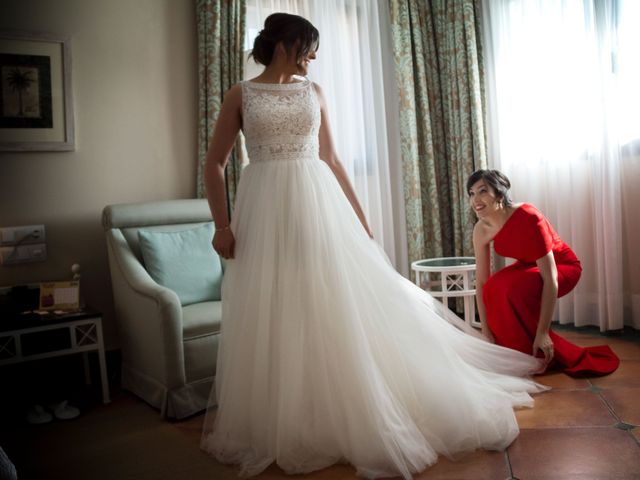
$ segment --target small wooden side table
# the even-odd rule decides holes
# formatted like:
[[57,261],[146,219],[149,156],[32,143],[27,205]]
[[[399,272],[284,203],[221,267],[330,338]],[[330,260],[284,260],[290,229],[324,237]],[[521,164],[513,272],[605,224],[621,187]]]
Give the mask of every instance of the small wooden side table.
[[[83,353],[85,377],[87,383],[91,382],[88,358],[88,352],[96,351],[98,355],[100,370],[103,403],[108,404],[110,400],[102,327],[102,314],[88,309],[77,312],[56,315],[52,314],[40,317],[35,314],[20,315],[8,321],[0,322],[0,366],[28,361],[78,353]],[[42,341],[42,337],[55,331],[59,339],[61,335],[66,340],[59,344],[55,344],[49,349],[34,348],[34,344]]]
[[464,320],[469,326],[480,327],[480,322],[476,321],[475,314],[475,272],[476,266],[474,257],[443,257],[420,260],[413,262],[411,267],[415,274],[415,283],[435,297],[441,299],[446,306],[449,298],[464,297]]

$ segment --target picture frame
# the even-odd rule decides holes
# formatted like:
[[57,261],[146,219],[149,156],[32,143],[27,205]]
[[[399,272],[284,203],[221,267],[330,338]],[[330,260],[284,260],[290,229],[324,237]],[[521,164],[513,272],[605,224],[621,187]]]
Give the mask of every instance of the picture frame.
[[67,281],[65,282],[51,282],[41,283],[40,288],[40,293],[39,310],[43,311],[54,310],[74,310],[79,308],[79,281]]
[[53,34],[5,30],[0,30],[0,152],[43,151],[75,151],[75,132],[71,75],[71,52],[70,39]]

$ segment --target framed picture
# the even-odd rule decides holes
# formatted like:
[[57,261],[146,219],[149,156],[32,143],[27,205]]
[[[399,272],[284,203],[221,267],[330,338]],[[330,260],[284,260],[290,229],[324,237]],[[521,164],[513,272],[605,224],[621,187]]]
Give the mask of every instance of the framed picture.
[[39,310],[73,310],[79,308],[79,281],[69,281],[67,282],[54,282],[42,283],[40,286],[40,295]]
[[21,32],[0,30],[0,151],[69,151],[75,149],[74,121],[71,80],[71,55],[69,41],[51,34]]

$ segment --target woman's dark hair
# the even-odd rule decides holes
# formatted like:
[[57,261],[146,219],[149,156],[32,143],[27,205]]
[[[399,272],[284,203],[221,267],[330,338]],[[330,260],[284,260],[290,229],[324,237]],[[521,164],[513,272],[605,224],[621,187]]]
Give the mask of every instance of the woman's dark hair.
[[264,27],[254,41],[254,45],[250,56],[252,56],[256,62],[268,66],[272,61],[276,45],[281,42],[288,53],[295,49],[296,59],[299,63],[312,49],[317,51],[319,46],[319,32],[309,21],[300,16],[283,13],[274,13],[267,17],[265,21]]
[[481,169],[476,171],[468,178],[466,186],[468,195],[472,187],[472,186],[480,180],[484,180],[486,184],[490,186],[501,200],[504,206],[507,207],[512,205],[512,201],[508,192],[511,187],[510,181],[504,174],[497,170],[491,170]]

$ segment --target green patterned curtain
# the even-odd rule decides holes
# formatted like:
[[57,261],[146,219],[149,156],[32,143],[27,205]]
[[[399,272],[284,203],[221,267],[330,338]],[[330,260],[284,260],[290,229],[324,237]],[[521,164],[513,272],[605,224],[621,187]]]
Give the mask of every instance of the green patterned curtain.
[[[207,196],[204,187],[204,166],[206,153],[225,92],[233,85],[243,79],[244,59],[243,51],[245,30],[246,12],[245,0],[197,0],[196,6],[198,42],[199,98],[198,157],[197,182],[197,195],[199,199]],[[233,205],[242,163],[242,137],[240,134],[226,168],[225,177],[229,210]]]
[[484,79],[480,25],[480,4],[473,0],[389,0],[393,43],[400,98],[400,126],[409,260],[445,256],[468,255],[472,253],[472,231],[474,221],[468,206],[465,184],[468,175],[478,168],[487,168],[486,141],[484,127]]

